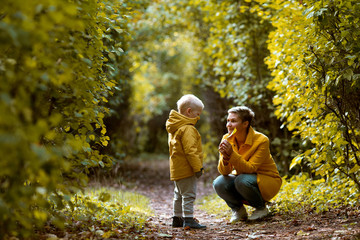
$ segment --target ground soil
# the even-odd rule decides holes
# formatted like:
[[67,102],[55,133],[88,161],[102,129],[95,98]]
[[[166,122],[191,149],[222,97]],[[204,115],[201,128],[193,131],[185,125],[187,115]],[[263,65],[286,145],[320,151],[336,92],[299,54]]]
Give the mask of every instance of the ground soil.
[[[150,198],[154,214],[148,220],[147,229],[137,237],[148,239],[201,239],[205,240],[210,239],[218,240],[227,239],[333,239],[360,239],[360,217],[358,209],[335,209],[324,213],[318,214],[311,212],[305,214],[294,216],[288,216],[273,214],[262,221],[252,222],[241,222],[230,225],[227,218],[210,215],[198,209],[198,205],[195,205],[195,216],[200,223],[207,226],[207,230],[190,230],[182,228],[171,228],[172,214],[173,182],[169,181],[169,167],[167,161],[162,160],[146,161],[127,164],[124,170],[124,181],[128,184],[119,186],[128,190],[140,193]],[[216,170],[214,171],[209,171],[199,180],[197,199],[214,193],[211,184],[212,180],[217,176]]]

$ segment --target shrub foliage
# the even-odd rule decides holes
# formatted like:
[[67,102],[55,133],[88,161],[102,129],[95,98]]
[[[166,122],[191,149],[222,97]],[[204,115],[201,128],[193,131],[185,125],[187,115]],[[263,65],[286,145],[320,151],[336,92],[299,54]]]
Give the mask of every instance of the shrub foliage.
[[303,139],[312,143],[314,147],[297,156],[293,161],[290,167],[303,162],[311,167],[316,174],[322,177],[327,177],[337,175],[354,182],[360,191],[360,157],[359,153],[360,143],[360,118],[359,114],[360,104],[360,80],[360,69],[359,32],[360,20],[359,16],[360,6],[357,1],[304,1],[303,6],[297,2],[282,3],[278,2],[276,6],[272,5],[276,12],[270,19],[276,28],[269,36],[269,48],[271,53],[267,61],[274,77],[268,87],[276,92],[274,102],[277,107],[275,114],[284,120],[289,130],[294,130],[295,134],[300,135]]
[[[110,166],[112,162],[111,158],[100,153],[102,149],[108,145],[109,138],[106,134],[107,130],[103,120],[110,110],[103,106],[113,93],[119,80],[113,78],[120,67],[113,62],[124,53],[121,47],[125,40],[121,37],[126,31],[126,6],[108,1],[50,0],[27,1],[15,0],[5,0],[1,2],[0,19],[0,153],[2,157],[0,164],[0,235],[6,234],[24,236],[31,234],[33,227],[39,227],[49,220],[54,206],[61,209],[75,191],[86,185],[88,168]],[[52,222],[61,223],[60,217],[54,217]]]

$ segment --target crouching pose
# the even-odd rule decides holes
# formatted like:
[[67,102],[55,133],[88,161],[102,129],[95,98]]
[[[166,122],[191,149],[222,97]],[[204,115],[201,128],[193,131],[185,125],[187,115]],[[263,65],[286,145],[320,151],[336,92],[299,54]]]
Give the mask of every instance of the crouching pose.
[[[265,204],[267,202],[277,194],[281,187],[282,181],[274,161],[270,153],[269,144],[269,140],[265,135],[254,130],[251,126],[251,122],[255,115],[253,111],[247,107],[242,106],[232,108],[228,110],[227,125],[228,133],[224,135],[219,146],[219,155],[218,170],[221,175],[214,180],[213,185],[215,191],[225,201],[232,211],[231,224],[241,220],[258,220],[268,215],[269,211]],[[249,205],[256,209],[249,218],[244,204]]]

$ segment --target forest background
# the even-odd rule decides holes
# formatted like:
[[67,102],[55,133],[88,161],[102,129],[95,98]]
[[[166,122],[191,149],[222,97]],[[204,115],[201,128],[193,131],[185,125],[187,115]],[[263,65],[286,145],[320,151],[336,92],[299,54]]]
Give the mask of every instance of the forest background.
[[[203,140],[206,166],[215,166],[217,159],[217,145],[225,132],[226,112],[231,106],[244,105],[251,107],[256,114],[255,128],[269,137],[273,156],[284,179],[283,192],[279,194],[279,211],[291,211],[298,201],[319,211],[334,207],[358,205],[360,185],[360,62],[360,2],[352,0],[294,1],[246,0],[226,1],[206,0],[149,1],[79,0],[39,0],[35,1],[3,0],[0,12],[0,95],[0,235],[30,237],[35,230],[50,222],[60,228],[66,227],[67,211],[74,214],[81,204],[96,208],[91,198],[78,195],[93,175],[112,175],[127,161],[144,154],[168,154],[167,135],[164,126],[170,110],[176,108],[176,102],[184,93],[193,93],[203,99],[205,108],[198,126]],[[110,196],[104,193],[97,198],[104,203]]]

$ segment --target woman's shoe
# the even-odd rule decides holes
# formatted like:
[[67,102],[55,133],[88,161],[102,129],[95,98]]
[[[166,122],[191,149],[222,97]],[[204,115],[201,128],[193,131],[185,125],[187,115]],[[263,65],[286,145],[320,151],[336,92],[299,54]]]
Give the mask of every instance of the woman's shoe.
[[246,209],[243,205],[239,210],[232,210],[232,216],[230,220],[230,223],[235,223],[239,221],[243,221],[247,220],[248,216]]
[[259,220],[269,215],[270,212],[269,211],[267,208],[268,207],[263,207],[265,208],[257,208],[249,218],[250,221]]

